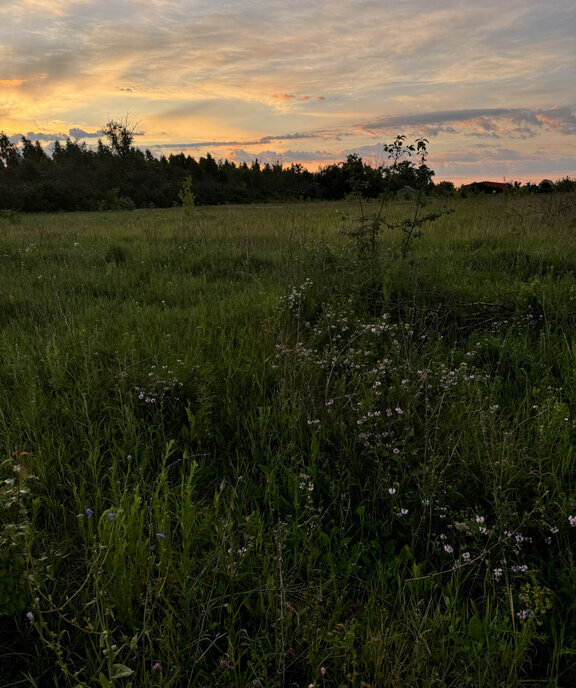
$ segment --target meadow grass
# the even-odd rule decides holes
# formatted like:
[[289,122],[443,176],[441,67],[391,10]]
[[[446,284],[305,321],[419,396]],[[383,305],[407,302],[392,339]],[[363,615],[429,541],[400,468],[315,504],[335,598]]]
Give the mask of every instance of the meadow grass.
[[[402,233],[382,228],[374,250],[348,231],[358,222],[358,209],[350,203],[198,208],[187,214],[175,210],[0,217],[0,442],[4,455],[0,493],[0,632],[2,639],[2,686],[348,686],[356,688],[375,686],[573,686],[576,676],[575,537],[576,337],[576,199],[573,194],[430,199],[427,210],[455,209],[427,226],[401,258]],[[410,201],[398,201],[385,210],[391,224],[410,213]]]

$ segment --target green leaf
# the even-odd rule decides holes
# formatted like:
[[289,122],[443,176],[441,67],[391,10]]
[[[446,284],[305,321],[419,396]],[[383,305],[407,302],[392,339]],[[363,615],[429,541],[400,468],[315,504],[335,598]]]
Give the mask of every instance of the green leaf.
[[480,642],[484,640],[485,635],[484,630],[484,624],[478,616],[473,616],[468,625],[468,635],[472,640]]
[[112,672],[111,679],[117,679],[122,678],[130,676],[134,671],[125,665],[121,664],[112,664]]
[[99,682],[102,688],[111,688],[111,684],[109,680],[101,673],[100,673],[98,678],[98,682]]
[[312,461],[314,461],[318,455],[319,451],[319,444],[316,435],[313,435],[311,441],[311,457]]
[[395,548],[395,543],[393,540],[389,540],[385,543],[384,548],[384,552],[389,555],[390,555],[394,554]]

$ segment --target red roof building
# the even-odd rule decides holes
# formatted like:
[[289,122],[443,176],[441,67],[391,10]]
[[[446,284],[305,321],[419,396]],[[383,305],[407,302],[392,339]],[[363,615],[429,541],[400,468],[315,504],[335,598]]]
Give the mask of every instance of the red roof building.
[[481,181],[463,185],[462,188],[473,191],[488,193],[501,193],[513,190],[513,184],[489,181]]

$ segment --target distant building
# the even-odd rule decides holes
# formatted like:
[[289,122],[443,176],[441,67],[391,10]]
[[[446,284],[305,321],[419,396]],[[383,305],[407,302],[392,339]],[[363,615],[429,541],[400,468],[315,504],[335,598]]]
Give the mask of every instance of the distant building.
[[462,185],[462,188],[469,191],[481,193],[502,193],[513,190],[513,185],[508,183],[485,181]]
[[397,197],[400,199],[410,197],[417,193],[417,190],[412,187],[408,185],[406,185],[402,187],[397,191]]

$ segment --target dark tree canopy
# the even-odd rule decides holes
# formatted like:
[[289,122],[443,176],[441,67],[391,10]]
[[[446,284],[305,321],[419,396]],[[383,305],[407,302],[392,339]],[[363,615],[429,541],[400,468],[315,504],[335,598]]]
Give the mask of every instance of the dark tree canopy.
[[[452,194],[454,186],[444,181],[435,187],[432,181],[433,172],[426,164],[426,140],[420,139],[412,146],[401,136],[382,148],[389,158],[386,164],[376,167],[369,165],[357,154],[351,154],[341,163],[328,165],[313,174],[300,164],[263,163],[255,159],[251,164],[217,160],[209,154],[197,159],[181,153],[159,158],[134,146],[135,127],[111,119],[102,129],[102,137],[93,148],[69,138],[64,143],[56,141],[46,147],[25,137],[16,142],[0,131],[0,209],[30,212],[43,211],[101,210],[140,207],[169,207],[180,204],[180,192],[185,179],[189,179],[196,204],[244,203],[294,200],[337,200],[352,196],[375,198],[407,186],[444,195]],[[564,180],[562,189],[572,188],[571,180]]]

